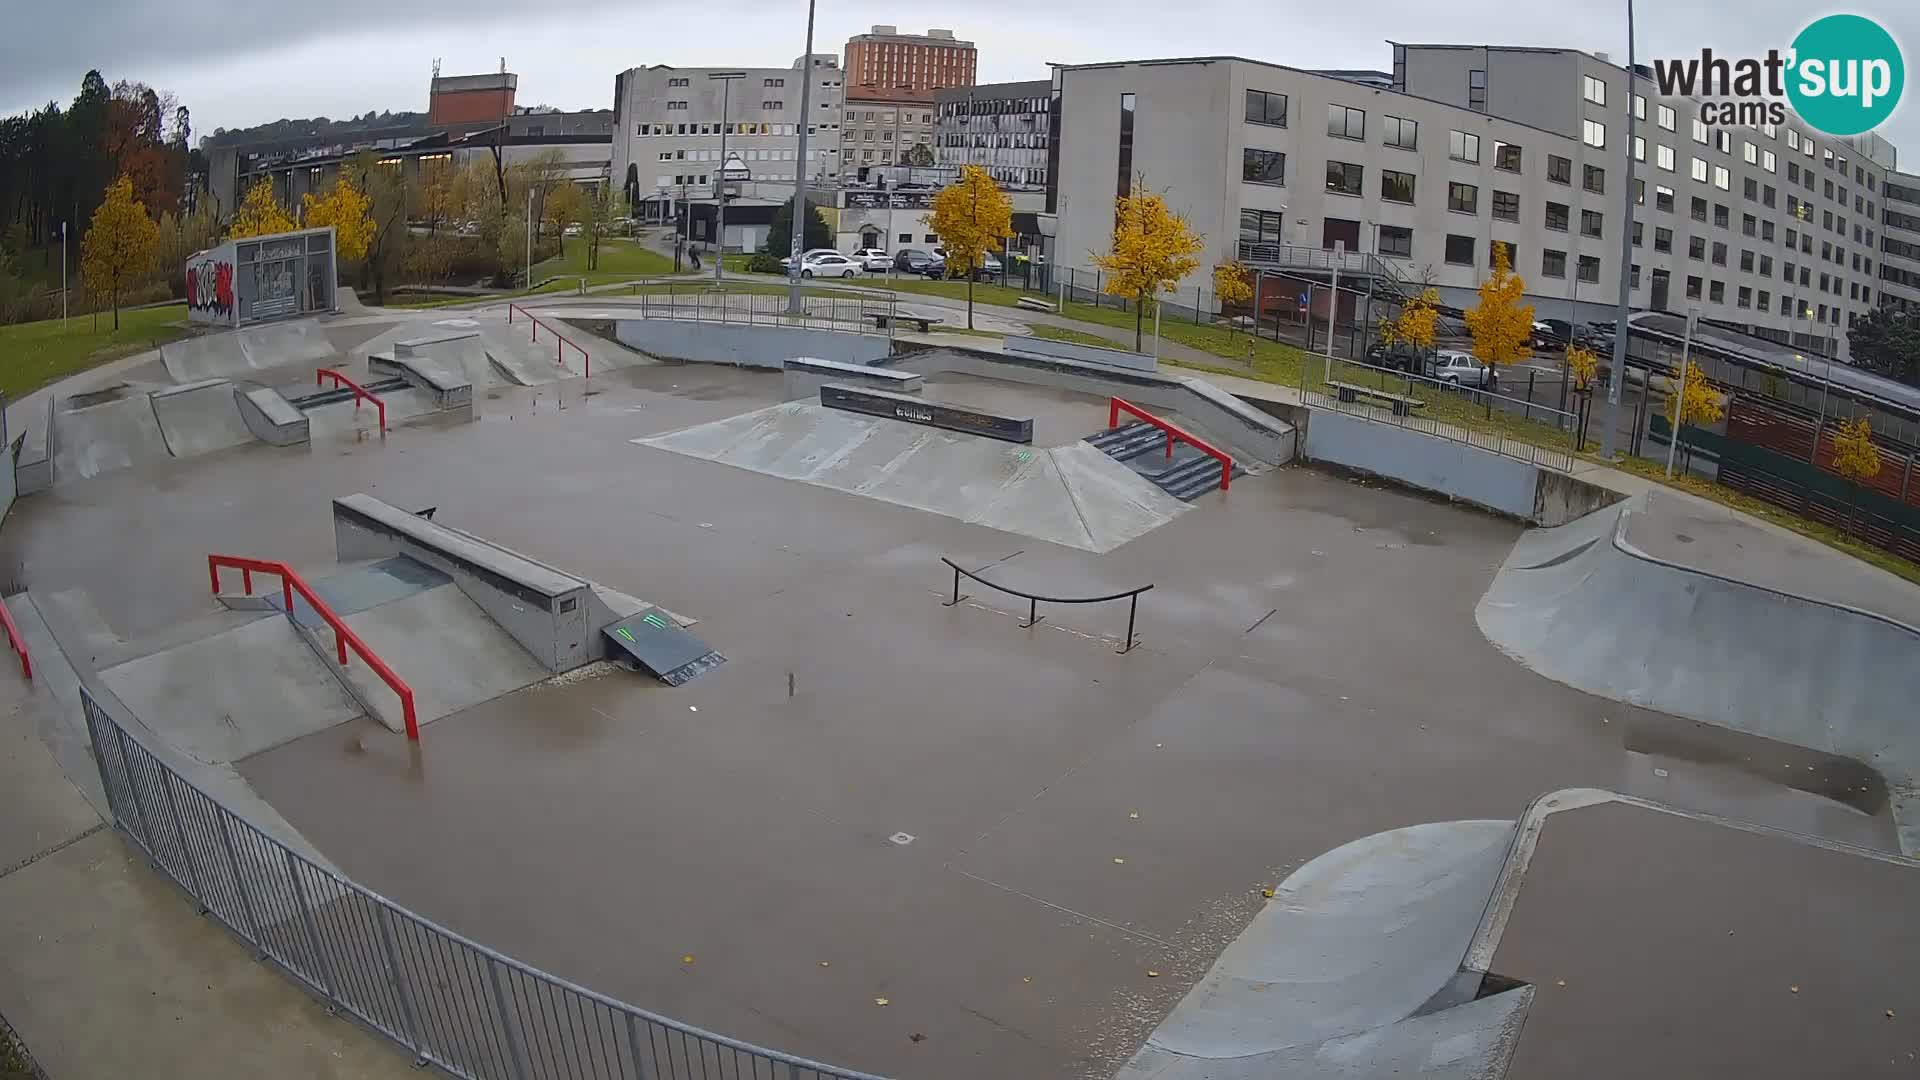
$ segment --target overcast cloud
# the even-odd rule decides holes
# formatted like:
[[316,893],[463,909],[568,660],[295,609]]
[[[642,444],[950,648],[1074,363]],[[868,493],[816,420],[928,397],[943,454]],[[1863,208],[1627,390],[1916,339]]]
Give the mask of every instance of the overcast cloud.
[[[652,64],[785,65],[803,51],[804,0],[705,0],[664,4],[578,0],[330,0],[327,4],[215,3],[163,4],[147,0],[83,0],[67,4],[5,0],[0,22],[0,115],[72,98],[86,69],[98,67],[109,82],[128,78],[173,91],[191,111],[197,134],[291,117],[345,117],[373,110],[425,110],[432,61],[439,57],[446,75],[494,71],[503,57],[519,78],[518,103],[575,108],[611,107],[614,74],[625,68]],[[1389,68],[1388,36],[1404,41],[1564,46],[1625,58],[1624,3],[1379,0],[1348,5],[1256,4],[1244,1],[1080,0],[886,3],[820,0],[814,48],[839,54],[848,36],[888,22],[913,33],[938,25],[978,44],[981,81],[1046,78],[1048,62],[1085,62],[1227,53],[1299,67]],[[1703,45],[1736,57],[1786,45],[1802,24],[1831,10],[1850,10],[1876,19],[1901,41],[1910,67],[1920,60],[1920,6],[1906,0],[1834,9],[1795,0],[1673,0],[1660,4],[1642,1],[1638,29],[1640,60],[1696,54]],[[1912,89],[1882,134],[1907,150],[1901,164],[1920,172],[1920,89]]]

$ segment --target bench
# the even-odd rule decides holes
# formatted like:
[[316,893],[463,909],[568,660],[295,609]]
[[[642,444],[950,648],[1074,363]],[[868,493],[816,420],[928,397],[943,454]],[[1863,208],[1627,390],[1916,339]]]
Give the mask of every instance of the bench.
[[1329,380],[1325,385],[1335,391],[1337,399],[1342,402],[1351,403],[1363,398],[1380,402],[1390,406],[1395,416],[1407,416],[1415,409],[1423,407],[1426,403],[1420,399],[1351,383]]
[[868,313],[865,318],[873,321],[878,329],[886,330],[891,322],[909,323],[917,326],[920,332],[929,334],[933,325],[945,321],[941,318],[897,313]]
[[1022,296],[1016,299],[1016,306],[1032,310],[1053,313],[1057,313],[1058,307],[1054,302],[1037,297],[1027,296]]

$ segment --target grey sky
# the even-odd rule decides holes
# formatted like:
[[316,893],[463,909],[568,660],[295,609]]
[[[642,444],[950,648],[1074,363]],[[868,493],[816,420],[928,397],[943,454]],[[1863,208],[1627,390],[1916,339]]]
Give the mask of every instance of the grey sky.
[[[291,117],[344,117],[374,110],[424,110],[432,61],[439,56],[448,75],[496,70],[501,56],[520,77],[519,102],[573,108],[610,107],[615,72],[645,64],[786,64],[803,51],[804,0],[706,0],[665,4],[579,0],[330,0],[329,4],[161,4],[146,0],[84,0],[76,4],[36,5],[31,26],[15,12],[0,17],[0,114],[71,99],[88,67],[98,67],[110,82],[127,77],[174,91],[191,110],[197,133]],[[1159,0],[1080,0],[889,3],[820,0],[815,50],[840,52],[846,38],[874,23],[893,23],[909,33],[940,25],[978,43],[981,81],[1045,78],[1047,61],[1084,62],[1228,53],[1300,67],[1389,67],[1388,37],[1408,41],[1567,46],[1625,59],[1624,3],[1517,3],[1512,0],[1375,0],[1349,5],[1258,5],[1239,0],[1188,0],[1173,7]],[[1904,0],[1829,10],[1800,0],[1752,0],[1736,5],[1705,0],[1642,1],[1638,28],[1640,59],[1694,55],[1703,45],[1736,57],[1786,45],[1800,25],[1831,10],[1850,10],[1878,20],[1901,41],[1910,67],[1920,62],[1920,6]],[[1920,172],[1920,87],[1879,132],[1904,149],[1902,165]],[[288,32],[300,9],[317,13],[313,28]]]

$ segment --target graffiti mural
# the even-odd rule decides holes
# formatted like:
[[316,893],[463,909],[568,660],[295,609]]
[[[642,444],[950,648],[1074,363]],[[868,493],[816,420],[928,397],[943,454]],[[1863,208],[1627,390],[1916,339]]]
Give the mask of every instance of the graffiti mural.
[[222,258],[215,254],[189,261],[185,270],[185,292],[191,320],[206,322],[231,322],[234,310],[234,266],[230,258]]

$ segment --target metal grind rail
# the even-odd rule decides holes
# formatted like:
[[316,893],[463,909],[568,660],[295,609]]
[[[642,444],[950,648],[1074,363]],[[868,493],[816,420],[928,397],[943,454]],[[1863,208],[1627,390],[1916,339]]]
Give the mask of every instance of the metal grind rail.
[[537,343],[539,330],[544,326],[556,341],[556,364],[564,367],[564,348],[571,347],[581,355],[583,363],[583,377],[591,378],[591,369],[590,356],[584,348],[558,332],[551,324],[545,322],[528,310],[515,303],[508,303],[508,323],[513,324],[515,311],[525,317],[532,325],[532,341]]
[[3,600],[0,600],[0,622],[4,624],[9,643],[20,659],[23,678],[32,681],[32,672],[29,652],[24,637]]
[[335,633],[338,663],[345,668],[350,647],[396,694],[402,705],[405,729],[409,740],[418,741],[419,733],[413,693],[408,685],[349,628],[292,568],[283,563],[228,555],[210,554],[208,560],[211,590],[216,594],[220,591],[219,570],[223,567],[241,569],[243,589],[249,596],[252,591],[252,575],[255,571],[277,575],[281,581],[286,615],[294,619],[293,595],[296,591]]
[[1225,491],[1229,488],[1233,463],[1231,457],[1223,451],[1133,404],[1117,397],[1111,397],[1110,402],[1109,429],[1118,426],[1120,412],[1125,412],[1160,430],[1167,435],[1166,456],[1170,459],[1176,442],[1185,442],[1222,463],[1220,490]]
[[333,379],[336,385],[351,390],[355,398],[355,407],[357,411],[361,400],[370,401],[378,409],[380,428],[383,433],[388,431],[385,405],[382,399],[360,385],[338,370],[327,368],[319,368],[316,373],[316,386],[322,386],[328,378]]
[[1139,595],[1154,588],[1152,583],[1133,589],[1102,596],[1070,598],[1046,596],[1027,592],[987,580],[975,572],[964,569],[952,560],[943,556],[940,560],[954,571],[953,598],[949,601],[942,602],[942,606],[953,607],[970,597],[960,592],[960,579],[964,576],[988,587],[1029,601],[1029,619],[1021,624],[1022,628],[1031,628],[1045,617],[1037,615],[1037,602],[1067,604],[1091,604],[1126,599],[1129,603],[1128,627],[1124,646],[1116,652],[1123,654],[1130,652],[1137,642],[1134,635]]

